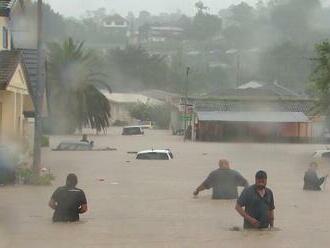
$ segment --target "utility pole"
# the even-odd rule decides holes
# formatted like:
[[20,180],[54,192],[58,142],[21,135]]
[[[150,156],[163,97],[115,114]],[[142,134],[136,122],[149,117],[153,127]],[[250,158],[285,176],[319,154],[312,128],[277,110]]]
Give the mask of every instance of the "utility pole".
[[190,67],[186,67],[186,75],[185,86],[184,95],[185,99],[184,106],[184,142],[186,139],[187,123],[187,113],[188,97],[188,87],[189,79]]
[[240,60],[240,54],[238,50],[237,55],[237,64],[236,73],[237,87],[241,86],[240,85],[240,69],[241,65]]
[[41,149],[42,127],[42,101],[44,93],[44,87],[43,68],[44,68],[42,52],[42,0],[38,0],[37,5],[37,49],[38,59],[37,80],[37,84],[35,88],[34,104],[35,112],[35,125],[34,134],[33,169],[34,176],[38,176],[40,171],[41,157]]

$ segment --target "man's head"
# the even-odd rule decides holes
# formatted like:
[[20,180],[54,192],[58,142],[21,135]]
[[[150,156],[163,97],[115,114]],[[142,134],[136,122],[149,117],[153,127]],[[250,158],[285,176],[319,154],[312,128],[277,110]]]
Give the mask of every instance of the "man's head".
[[69,174],[68,175],[66,181],[66,186],[69,187],[75,187],[77,185],[78,181],[78,179],[76,175],[72,173],[71,173]]
[[219,167],[222,169],[230,169],[229,162],[228,160],[224,159],[220,159],[219,162]]
[[315,170],[318,168],[318,164],[316,162],[312,162],[311,164],[310,162],[310,169]]
[[264,171],[261,170],[257,172],[255,176],[255,182],[257,189],[261,189],[260,190],[265,188],[267,184],[267,173]]

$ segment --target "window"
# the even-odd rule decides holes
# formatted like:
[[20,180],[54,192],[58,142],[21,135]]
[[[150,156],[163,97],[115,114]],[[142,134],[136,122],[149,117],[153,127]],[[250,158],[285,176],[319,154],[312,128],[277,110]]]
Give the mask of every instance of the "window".
[[8,29],[5,27],[3,27],[3,48],[7,49],[8,47]]

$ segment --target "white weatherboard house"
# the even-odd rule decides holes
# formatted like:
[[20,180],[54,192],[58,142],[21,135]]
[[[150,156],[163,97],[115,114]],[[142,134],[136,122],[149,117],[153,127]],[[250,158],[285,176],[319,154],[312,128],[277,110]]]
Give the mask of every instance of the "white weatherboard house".
[[143,95],[139,94],[125,93],[110,93],[109,91],[105,90],[100,90],[100,91],[108,100],[110,104],[111,110],[111,122],[114,123],[119,121],[121,122],[125,122],[130,125],[132,124],[136,124],[137,120],[131,117],[129,112],[129,108],[134,105],[140,103],[155,105],[159,105],[163,104],[163,102],[153,98],[147,97]]

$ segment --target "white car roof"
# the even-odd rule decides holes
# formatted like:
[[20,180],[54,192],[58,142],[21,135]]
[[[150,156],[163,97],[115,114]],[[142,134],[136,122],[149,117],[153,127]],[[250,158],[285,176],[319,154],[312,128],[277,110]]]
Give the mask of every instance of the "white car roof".
[[330,150],[319,150],[315,151],[315,153],[321,153],[330,152]]
[[137,154],[142,154],[154,152],[159,153],[169,153],[172,151],[163,149],[158,149],[156,150],[146,150],[138,152]]

